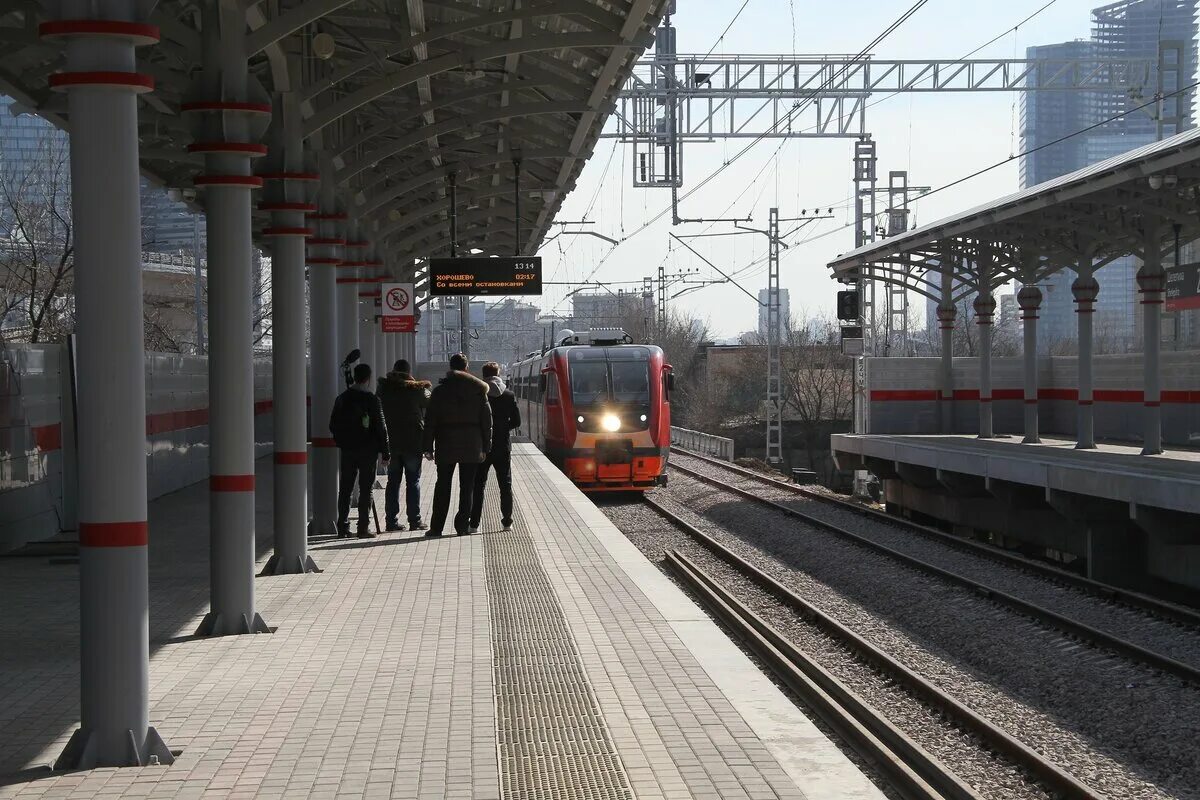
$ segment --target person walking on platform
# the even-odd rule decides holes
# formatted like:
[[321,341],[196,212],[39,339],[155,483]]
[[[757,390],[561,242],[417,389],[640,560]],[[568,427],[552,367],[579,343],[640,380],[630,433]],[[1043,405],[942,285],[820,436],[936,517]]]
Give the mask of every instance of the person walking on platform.
[[372,372],[368,364],[358,364],[353,371],[353,384],[335,400],[329,423],[329,429],[340,452],[340,471],[337,530],[339,539],[350,536],[348,518],[351,495],[357,480],[359,491],[357,531],[359,538],[375,538],[369,527],[377,460],[381,456],[385,466],[390,462],[389,440],[379,400],[369,389]]
[[429,404],[432,384],[428,381],[414,379],[410,371],[410,364],[405,358],[396,361],[391,372],[377,381],[377,391],[382,407],[393,457],[388,469],[385,497],[386,530],[390,532],[405,530],[399,521],[399,496],[401,480],[405,482],[408,529],[414,531],[425,529],[420,514],[420,474],[426,410]]
[[425,458],[436,461],[437,475],[430,528],[425,535],[431,537],[441,536],[449,508],[452,479],[457,466],[459,482],[459,504],[454,519],[455,531],[460,535],[469,535],[469,519],[472,511],[475,477],[479,464],[485,460],[492,441],[492,418],[487,396],[489,385],[467,372],[468,362],[463,354],[455,354],[449,361],[450,370],[433,390],[425,422],[424,439]]
[[500,366],[495,362],[487,362],[482,369],[482,376],[489,386],[487,395],[492,415],[492,432],[491,447],[487,457],[476,472],[472,512],[470,520],[470,532],[477,532],[481,522],[486,481],[490,467],[494,468],[499,486],[503,530],[510,530],[513,522],[513,500],[511,466],[510,432],[522,424],[514,393],[508,389],[500,376]]

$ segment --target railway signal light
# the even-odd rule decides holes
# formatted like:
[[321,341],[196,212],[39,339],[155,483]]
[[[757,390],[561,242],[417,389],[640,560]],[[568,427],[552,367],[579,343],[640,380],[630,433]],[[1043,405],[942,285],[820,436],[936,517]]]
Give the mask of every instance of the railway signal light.
[[859,293],[855,290],[845,290],[837,292],[837,316],[840,321],[856,321],[859,317]]

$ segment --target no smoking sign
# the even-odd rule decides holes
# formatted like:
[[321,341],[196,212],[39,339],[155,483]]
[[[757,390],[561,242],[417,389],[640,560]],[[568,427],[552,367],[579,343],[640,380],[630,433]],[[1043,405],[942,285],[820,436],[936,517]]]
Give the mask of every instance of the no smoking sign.
[[414,293],[413,283],[404,284],[384,284],[382,291],[383,298],[381,319],[382,333],[410,333],[415,331],[415,319],[413,299]]
[[410,294],[403,288],[397,287],[392,289],[387,293],[386,298],[389,309],[398,313],[402,313],[407,309],[410,302]]

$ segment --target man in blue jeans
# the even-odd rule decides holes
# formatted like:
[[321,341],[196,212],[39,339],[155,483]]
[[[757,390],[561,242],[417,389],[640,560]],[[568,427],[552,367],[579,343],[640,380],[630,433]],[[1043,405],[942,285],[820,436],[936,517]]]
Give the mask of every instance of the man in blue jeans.
[[385,491],[386,530],[390,532],[405,530],[399,521],[399,492],[401,480],[406,483],[406,504],[408,529],[414,531],[426,528],[420,517],[420,479],[425,415],[431,395],[431,382],[413,378],[408,360],[402,359],[395,362],[392,371],[378,381],[377,391],[382,406],[392,450],[392,459],[388,468],[388,479]]

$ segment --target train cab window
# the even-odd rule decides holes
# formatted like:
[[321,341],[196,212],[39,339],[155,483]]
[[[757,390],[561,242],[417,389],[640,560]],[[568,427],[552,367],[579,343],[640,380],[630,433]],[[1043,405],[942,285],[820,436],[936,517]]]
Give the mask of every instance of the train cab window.
[[610,365],[612,381],[612,399],[619,403],[636,403],[645,404],[649,402],[649,376],[647,363],[640,361],[612,361]]

